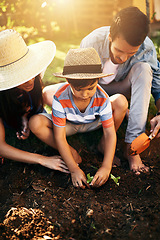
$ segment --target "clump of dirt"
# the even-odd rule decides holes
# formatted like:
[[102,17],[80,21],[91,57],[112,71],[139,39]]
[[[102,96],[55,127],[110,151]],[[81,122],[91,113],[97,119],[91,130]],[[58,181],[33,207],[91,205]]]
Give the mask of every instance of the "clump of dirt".
[[39,209],[34,209],[30,208],[28,209],[24,207],[19,207],[21,208],[11,208],[6,215],[5,220],[0,225],[0,234],[3,240],[4,239],[16,240],[25,239],[34,239],[32,240],[41,239],[59,239],[59,237],[55,237],[54,232],[54,227],[50,221],[46,218],[43,212]]

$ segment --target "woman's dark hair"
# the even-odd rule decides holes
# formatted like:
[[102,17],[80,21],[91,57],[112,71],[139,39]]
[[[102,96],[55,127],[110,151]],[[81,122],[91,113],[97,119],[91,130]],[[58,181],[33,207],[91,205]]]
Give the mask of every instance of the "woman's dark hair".
[[148,34],[149,32],[149,20],[147,16],[143,13],[136,7],[127,7],[118,12],[113,21],[112,22],[110,29],[110,32],[112,40],[121,35],[122,35],[127,42],[129,44],[132,46],[137,46],[141,45]]
[[99,78],[93,79],[85,79],[81,80],[75,79],[69,79],[67,78],[68,83],[70,84],[75,88],[83,88],[87,86],[89,86],[95,83],[95,82],[99,80]]
[[36,75],[34,82],[34,86],[33,90],[28,93],[27,92],[16,87],[8,90],[0,91],[0,118],[8,125],[16,129],[16,130],[20,130],[21,126],[21,118],[28,110],[30,107],[30,110],[28,114],[28,118],[34,114],[39,110],[43,111],[42,110],[43,108],[42,87],[42,83],[40,75]]

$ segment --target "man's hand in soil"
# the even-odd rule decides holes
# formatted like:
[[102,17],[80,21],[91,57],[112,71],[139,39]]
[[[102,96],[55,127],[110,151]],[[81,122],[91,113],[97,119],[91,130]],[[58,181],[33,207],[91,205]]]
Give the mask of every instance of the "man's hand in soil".
[[159,138],[160,136],[160,115],[159,115],[155,116],[155,117],[151,119],[150,124],[151,122],[151,128],[152,136],[156,136],[156,138]]
[[83,189],[85,189],[85,184],[88,188],[89,187],[89,183],[88,185],[86,177],[83,171],[78,167],[74,172],[71,172],[72,184],[73,182],[74,187],[79,187]]
[[100,167],[98,171],[96,173],[90,185],[90,186],[95,187],[99,187],[103,185],[108,179],[110,174],[110,170],[109,172],[105,167]]

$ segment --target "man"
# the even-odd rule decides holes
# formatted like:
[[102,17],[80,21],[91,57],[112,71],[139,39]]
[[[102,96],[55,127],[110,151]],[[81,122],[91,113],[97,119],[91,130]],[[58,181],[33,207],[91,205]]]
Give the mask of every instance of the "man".
[[[102,78],[100,84],[110,96],[116,93],[124,94],[130,101],[130,107],[128,119],[128,125],[126,131],[125,140],[126,144],[125,155],[129,162],[130,169],[134,171],[137,175],[142,171],[148,171],[148,167],[143,164],[139,155],[131,156],[128,153],[129,148],[132,141],[145,130],[145,126],[146,124],[151,90],[155,100],[159,115],[160,111],[160,64],[157,60],[156,51],[152,42],[147,36],[149,31],[149,21],[146,15],[141,12],[137,7],[129,7],[124,9],[123,9],[117,14],[110,27],[102,27],[93,31],[83,39],[80,46],[84,48],[89,47],[93,47],[96,49],[100,56],[104,73],[115,73],[109,78]],[[158,115],[151,120],[151,130],[153,135],[159,137],[158,132],[160,128],[160,116]]]

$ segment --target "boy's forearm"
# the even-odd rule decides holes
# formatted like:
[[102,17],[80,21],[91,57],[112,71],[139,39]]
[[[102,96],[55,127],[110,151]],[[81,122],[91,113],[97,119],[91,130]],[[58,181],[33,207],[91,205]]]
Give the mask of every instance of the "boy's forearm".
[[111,135],[110,133],[109,136],[104,134],[104,156],[102,164],[102,167],[104,167],[110,171],[111,171],[113,159],[115,154],[116,144],[116,134],[114,131]]
[[68,145],[67,140],[63,139],[64,140],[60,139],[56,139],[57,147],[60,154],[62,158],[65,162],[70,172],[74,172],[77,168],[79,168],[74,159],[71,152],[69,144]]
[[53,124],[54,136],[56,145],[59,152],[62,158],[66,164],[70,172],[74,172],[75,171],[79,168],[74,159],[69,145],[66,138],[66,129],[63,127],[58,127],[54,125]]

